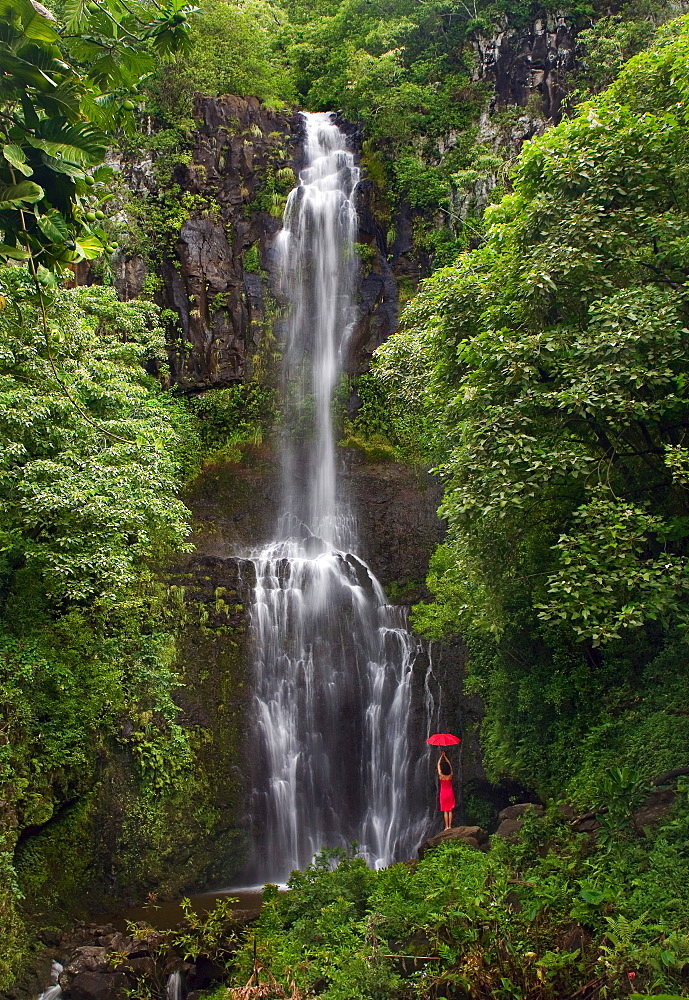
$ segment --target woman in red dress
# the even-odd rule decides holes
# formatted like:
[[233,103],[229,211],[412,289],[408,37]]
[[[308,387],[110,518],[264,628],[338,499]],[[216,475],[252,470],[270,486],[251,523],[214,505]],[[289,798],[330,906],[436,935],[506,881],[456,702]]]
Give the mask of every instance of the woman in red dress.
[[442,751],[437,766],[440,783],[440,792],[439,799],[440,809],[443,813],[446,831],[452,827],[452,815],[456,804],[452,786],[453,770],[445,751]]

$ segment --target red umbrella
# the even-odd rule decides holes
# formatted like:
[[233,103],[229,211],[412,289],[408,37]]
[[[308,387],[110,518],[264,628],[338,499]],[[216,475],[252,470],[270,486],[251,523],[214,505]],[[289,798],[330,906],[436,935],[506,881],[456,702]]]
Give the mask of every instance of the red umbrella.
[[461,739],[449,733],[440,733],[433,735],[426,740],[427,743],[433,746],[449,746],[461,744]]

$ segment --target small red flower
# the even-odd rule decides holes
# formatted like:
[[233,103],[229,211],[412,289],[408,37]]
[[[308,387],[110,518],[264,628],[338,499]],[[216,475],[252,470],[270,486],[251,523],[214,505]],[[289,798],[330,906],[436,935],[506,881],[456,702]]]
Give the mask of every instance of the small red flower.
[[630,970],[627,974],[629,979],[632,980],[635,978],[636,974],[635,972],[631,971]]

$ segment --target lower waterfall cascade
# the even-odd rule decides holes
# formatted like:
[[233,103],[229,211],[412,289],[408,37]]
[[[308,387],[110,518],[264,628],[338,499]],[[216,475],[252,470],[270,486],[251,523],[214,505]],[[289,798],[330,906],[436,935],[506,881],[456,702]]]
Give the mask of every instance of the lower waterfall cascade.
[[[421,747],[412,746],[409,731],[414,669],[420,662],[421,645],[407,629],[405,609],[389,605],[381,586],[365,562],[357,556],[357,518],[347,502],[335,447],[332,404],[355,315],[354,287],[357,222],[354,195],[360,174],[342,133],[328,113],[305,113],[305,165],[287,203],[277,245],[283,297],[289,308],[282,374],[284,413],[280,437],[283,512],[272,540],[262,548],[242,554],[252,562],[255,584],[250,624],[254,691],[252,729],[253,753],[252,806],[257,852],[250,872],[257,881],[284,882],[294,868],[304,868],[322,847],[348,847],[354,841],[369,864],[378,868],[410,856],[427,825],[427,758]],[[426,678],[424,700],[429,723],[433,707]]]

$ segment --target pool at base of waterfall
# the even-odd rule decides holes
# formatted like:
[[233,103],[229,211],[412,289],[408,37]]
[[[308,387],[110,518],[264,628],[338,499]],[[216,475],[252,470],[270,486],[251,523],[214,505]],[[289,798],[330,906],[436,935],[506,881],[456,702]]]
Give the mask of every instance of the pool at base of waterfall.
[[[180,899],[166,901],[141,904],[115,913],[100,914],[94,918],[97,923],[110,924],[120,931],[126,930],[127,922],[145,922],[157,930],[166,930],[175,927],[185,919]],[[245,919],[251,919],[259,915],[262,903],[263,887],[257,885],[252,887],[225,888],[198,893],[188,896],[193,910],[198,914],[204,914],[210,912],[217,902],[232,898],[236,899],[233,909]]]

